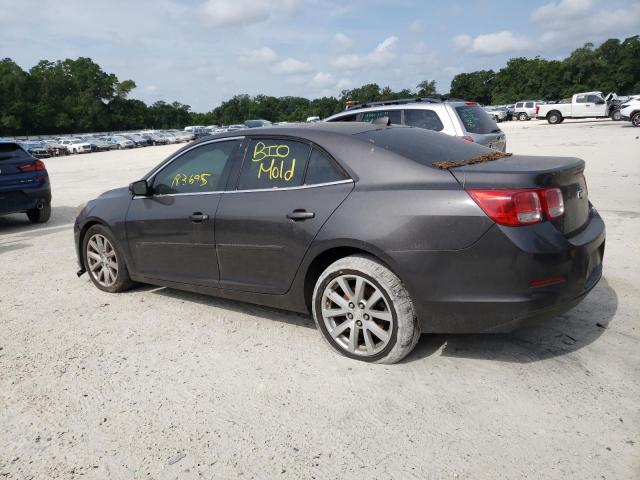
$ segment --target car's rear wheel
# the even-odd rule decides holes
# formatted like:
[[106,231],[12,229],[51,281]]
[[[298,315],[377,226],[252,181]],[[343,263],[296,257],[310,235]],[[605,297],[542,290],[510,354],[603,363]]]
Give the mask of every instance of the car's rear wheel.
[[636,127],[640,127],[640,112],[636,112],[631,118],[631,121],[632,125]]
[[122,252],[109,229],[101,225],[93,225],[86,233],[83,242],[83,251],[85,266],[94,285],[101,290],[112,293],[124,291],[132,287],[135,283],[131,281],[129,274]]
[[50,219],[51,215],[51,205],[43,205],[40,209],[36,208],[31,209],[26,212],[28,218],[30,222],[35,223],[46,223]]
[[327,268],[316,282],[312,301],[314,321],[330,346],[345,356],[364,361],[390,364],[398,362],[412,351],[421,335],[410,296],[400,279],[389,269],[371,257],[362,255],[354,255],[336,261]]
[[528,116],[526,113],[523,112],[519,114],[517,118],[521,121],[525,121],[528,120],[529,117]]
[[547,119],[548,123],[553,125],[561,123],[563,119],[561,114],[557,112],[551,112],[547,117]]

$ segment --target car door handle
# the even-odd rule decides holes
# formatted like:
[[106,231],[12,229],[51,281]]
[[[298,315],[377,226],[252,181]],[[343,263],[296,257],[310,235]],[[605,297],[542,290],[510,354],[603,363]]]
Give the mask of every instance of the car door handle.
[[313,212],[309,212],[303,209],[297,209],[292,212],[286,215],[287,218],[294,221],[300,221],[313,218],[315,217],[315,213]]
[[194,212],[193,214],[189,216],[189,219],[194,223],[201,223],[207,220],[208,220],[209,216],[200,212]]

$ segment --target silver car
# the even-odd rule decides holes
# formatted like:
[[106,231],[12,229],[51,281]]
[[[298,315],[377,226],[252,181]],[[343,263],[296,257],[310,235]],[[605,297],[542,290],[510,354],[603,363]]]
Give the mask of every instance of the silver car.
[[456,102],[416,99],[385,102],[377,102],[353,107],[343,112],[334,115],[326,119],[327,122],[350,121],[370,122],[382,117],[388,117],[390,123],[411,126],[440,132],[452,136],[459,137],[467,141],[477,143],[501,151],[506,151],[506,136],[496,123],[484,110],[480,105],[475,102],[456,101]]

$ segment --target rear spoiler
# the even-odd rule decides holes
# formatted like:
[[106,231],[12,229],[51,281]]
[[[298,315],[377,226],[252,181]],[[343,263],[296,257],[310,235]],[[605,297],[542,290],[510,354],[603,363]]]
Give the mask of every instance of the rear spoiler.
[[446,170],[457,167],[498,160],[499,159],[512,156],[512,153],[507,153],[496,151],[487,154],[460,161],[444,161],[436,162],[432,163],[432,166],[439,169],[446,169]]

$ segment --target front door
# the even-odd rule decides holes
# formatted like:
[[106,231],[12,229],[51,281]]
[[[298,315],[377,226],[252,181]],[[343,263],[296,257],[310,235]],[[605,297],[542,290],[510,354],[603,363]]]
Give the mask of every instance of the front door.
[[166,165],[150,179],[152,193],[151,197],[135,197],[132,201],[126,217],[126,229],[135,272],[150,278],[182,283],[210,286],[218,286],[219,274],[215,245],[214,219],[227,178],[230,165],[242,140],[227,140],[205,143],[184,151]]
[[322,151],[305,142],[271,138],[250,140],[237,183],[234,188],[223,195],[216,216],[216,230],[217,248],[220,270],[220,284],[221,288],[276,294],[283,294],[289,289],[304,255],[322,226],[353,188],[353,183],[336,163]]

